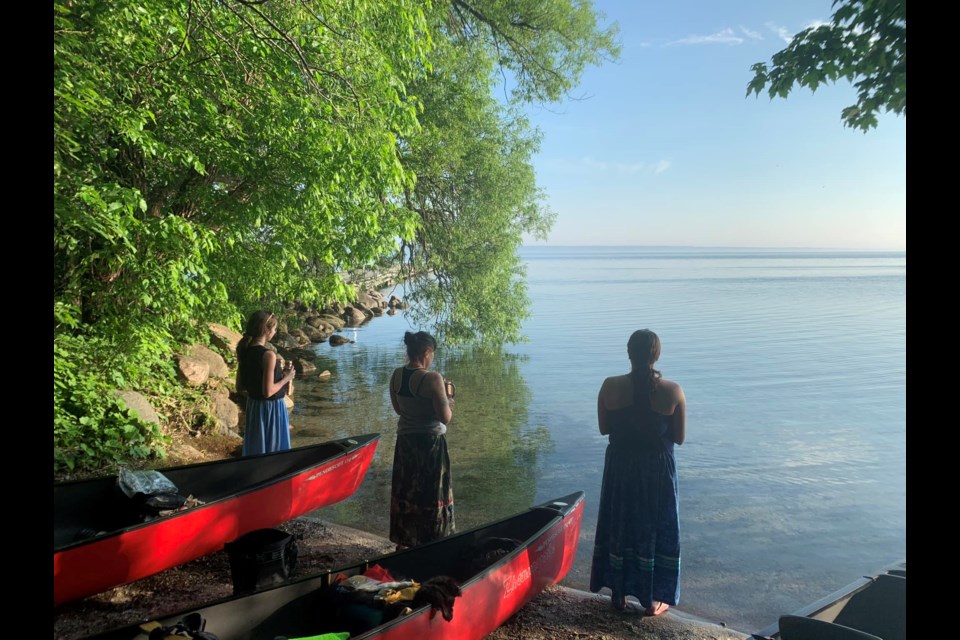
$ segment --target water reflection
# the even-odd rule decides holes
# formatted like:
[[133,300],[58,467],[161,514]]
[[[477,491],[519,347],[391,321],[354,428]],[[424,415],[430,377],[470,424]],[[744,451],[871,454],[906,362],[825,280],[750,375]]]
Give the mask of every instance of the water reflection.
[[[549,431],[545,426],[527,426],[532,393],[520,371],[524,356],[495,352],[444,349],[441,344],[433,368],[457,384],[457,398],[447,436],[453,475],[458,530],[464,530],[527,509],[535,500],[537,479],[542,458],[555,447]],[[308,377],[297,380],[294,409],[291,418],[293,447],[351,435],[376,432],[382,433],[379,447],[362,486],[352,498],[313,514],[338,523],[386,536],[389,529],[390,486],[397,417],[390,404],[388,389],[390,373],[405,362],[402,337],[405,326],[390,319],[381,319],[349,336],[358,342],[333,348],[326,344],[315,345],[318,370],[330,370],[331,378]],[[388,329],[396,331],[395,339]]]

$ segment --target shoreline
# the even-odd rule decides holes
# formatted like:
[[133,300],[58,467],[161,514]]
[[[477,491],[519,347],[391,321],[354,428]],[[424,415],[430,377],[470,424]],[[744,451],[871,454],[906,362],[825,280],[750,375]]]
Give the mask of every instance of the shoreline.
[[[555,640],[579,637],[615,640],[643,638],[667,640],[745,640],[749,635],[674,609],[659,617],[646,617],[629,607],[623,613],[610,610],[608,597],[554,584],[536,596],[498,629],[487,636],[487,640]],[[228,554],[222,550],[129,584],[54,608],[54,640],[75,640],[121,626],[149,620],[230,596],[233,590]],[[297,537],[298,556],[296,578],[391,553],[395,546],[386,538],[305,515],[275,527]]]

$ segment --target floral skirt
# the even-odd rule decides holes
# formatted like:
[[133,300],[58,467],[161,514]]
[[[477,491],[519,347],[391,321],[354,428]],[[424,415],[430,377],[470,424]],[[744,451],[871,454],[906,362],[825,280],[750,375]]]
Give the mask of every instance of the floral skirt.
[[413,434],[398,434],[394,458],[390,514],[390,540],[400,545],[414,546],[455,533],[454,506],[450,469],[450,463],[445,435]]

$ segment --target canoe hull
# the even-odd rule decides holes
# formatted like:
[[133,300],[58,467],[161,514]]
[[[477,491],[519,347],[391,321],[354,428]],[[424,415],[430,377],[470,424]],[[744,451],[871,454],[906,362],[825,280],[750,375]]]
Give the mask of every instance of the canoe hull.
[[54,552],[54,605],[84,597],[137,580],[219,550],[227,543],[252,530],[273,527],[305,513],[341,501],[354,493],[362,481],[373,457],[379,436],[365,440],[335,456],[316,463],[274,481],[251,487],[241,493],[110,535]]
[[778,622],[752,635],[753,640],[804,640],[826,638],[852,640],[863,640],[881,638],[885,640],[906,640],[906,561],[887,566],[875,575],[862,577],[837,591],[789,615],[781,616]]
[[[448,621],[427,606],[354,636],[350,640],[479,640],[488,635],[545,588],[562,580],[573,565],[583,513],[583,492],[578,492],[499,521],[423,545],[347,567],[297,579],[244,596],[232,597],[166,616],[157,621],[164,626],[172,625],[189,613],[199,613],[206,621],[206,631],[216,634],[220,640],[254,640],[278,637],[305,637],[341,629],[319,628],[331,619],[331,609],[325,609],[324,594],[338,574],[355,575],[376,564],[394,576],[423,581],[438,575],[455,575],[463,594],[455,600],[452,620]],[[466,552],[491,537],[516,539],[522,542],[517,548],[483,569],[460,574],[452,567]],[[141,633],[136,624],[92,636],[86,640],[135,640]]]
[[583,513],[583,500],[562,522],[534,539],[526,549],[508,562],[462,588],[463,596],[456,602],[454,618],[449,622],[429,609],[421,610],[384,628],[358,637],[383,640],[418,640],[431,639],[454,640],[480,640],[495,630],[540,592],[563,579],[571,568],[576,550]]

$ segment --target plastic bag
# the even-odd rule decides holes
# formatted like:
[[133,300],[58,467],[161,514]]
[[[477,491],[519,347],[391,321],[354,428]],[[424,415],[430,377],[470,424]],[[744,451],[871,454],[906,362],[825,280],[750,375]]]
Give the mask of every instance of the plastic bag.
[[138,494],[149,496],[161,494],[179,494],[178,487],[160,472],[153,470],[132,471],[126,468],[121,468],[118,477],[118,485],[128,498],[133,498]]

